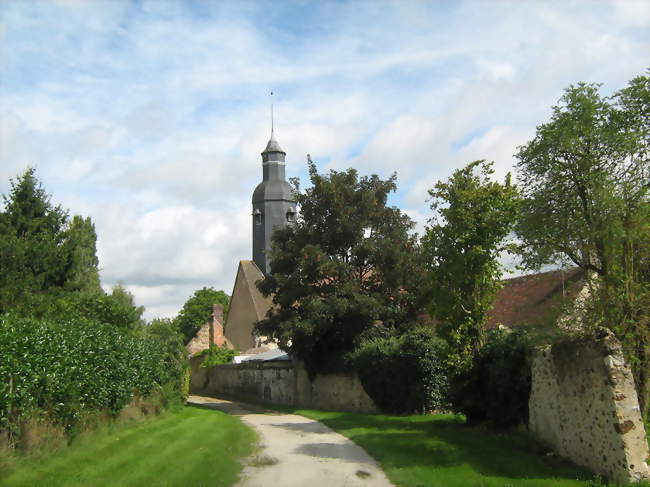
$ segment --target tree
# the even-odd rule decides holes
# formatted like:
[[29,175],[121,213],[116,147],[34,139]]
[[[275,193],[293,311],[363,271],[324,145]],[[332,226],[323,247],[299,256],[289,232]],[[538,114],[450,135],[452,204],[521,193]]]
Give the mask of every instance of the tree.
[[315,165],[309,160],[309,173],[312,187],[301,193],[297,179],[293,181],[300,214],[295,223],[275,231],[272,238],[271,271],[257,286],[265,296],[273,296],[274,306],[263,320],[256,324],[257,333],[278,341],[280,346],[304,362],[311,375],[333,367],[343,354],[354,349],[364,331],[380,325],[392,329],[399,329],[414,321],[420,306],[420,288],[423,272],[418,256],[417,236],[409,234],[414,223],[397,209],[386,206],[388,194],[396,189],[396,175],[384,181],[375,175],[360,177],[353,168],[343,172],[331,171],[326,175],[319,174]]
[[633,371],[643,410],[646,417],[650,391],[650,203],[650,82],[648,76],[639,76],[631,81],[628,87],[607,98],[599,94],[599,85],[582,83],[568,88],[553,111],[550,121],[537,127],[535,138],[520,148],[517,154],[520,184],[525,198],[517,231],[522,240],[522,250],[525,264],[532,269],[544,264],[567,260],[598,278],[588,322],[610,327],[621,341]]
[[67,258],[65,270],[66,280],[64,287],[69,290],[99,292],[101,288],[98,269],[98,259],[96,253],[96,245],[97,237],[94,225],[89,217],[84,218],[79,215],[75,215],[64,233],[63,251]]
[[0,312],[15,307],[29,307],[41,301],[48,301],[47,295],[58,294],[64,291],[100,291],[96,252],[96,234],[91,219],[75,216],[70,222],[67,211],[58,206],[53,206],[48,195],[37,180],[34,168],[28,168],[16,181],[12,180],[10,194],[4,197],[4,211],[0,213]]
[[217,291],[213,288],[204,287],[196,292],[187,300],[176,318],[178,328],[183,335],[186,344],[194,337],[197,332],[212,316],[214,304],[221,304],[224,309],[224,319],[226,318],[229,305],[229,296],[222,290]]
[[436,215],[431,219],[422,243],[429,271],[429,284],[431,288],[431,313],[438,320],[438,334],[446,339],[450,347],[450,365],[463,367],[484,343],[485,327],[488,313],[500,284],[502,270],[498,260],[500,253],[509,247],[504,242],[513,227],[517,214],[519,198],[517,189],[512,185],[508,174],[503,184],[491,180],[492,164],[481,160],[473,162],[458,170],[445,182],[439,182],[428,192],[432,198],[431,207]]
[[96,254],[96,233],[91,219],[75,216],[70,221],[68,212],[50,202],[51,197],[45,191],[36,177],[34,168],[29,168],[15,180],[11,180],[11,189],[8,196],[4,196],[4,211],[0,212],[0,312],[17,307],[26,309],[48,306],[53,297],[71,291],[101,292],[98,271],[98,260]]
[[4,311],[17,304],[31,293],[62,286],[65,281],[65,256],[62,246],[64,239],[64,231],[68,218],[67,213],[59,206],[53,206],[50,202],[50,196],[46,193],[37,179],[33,168],[28,168],[16,181],[10,180],[11,189],[8,196],[3,195],[5,209],[0,215],[0,311]]

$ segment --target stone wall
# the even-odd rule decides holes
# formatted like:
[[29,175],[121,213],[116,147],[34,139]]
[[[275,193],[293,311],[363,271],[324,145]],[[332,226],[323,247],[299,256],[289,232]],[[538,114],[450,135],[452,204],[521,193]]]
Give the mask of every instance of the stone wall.
[[648,456],[648,445],[631,372],[624,360],[620,344],[608,330],[601,330],[595,338],[570,341],[539,349],[534,352],[532,367],[532,389],[529,403],[530,413],[530,429],[559,454],[612,480],[619,482],[635,481],[650,476],[646,460]]
[[374,403],[364,390],[359,380],[355,375],[336,374],[318,375],[312,382],[301,363],[288,361],[249,361],[238,364],[225,364],[208,369],[200,367],[201,358],[195,358],[191,360],[192,367],[190,392],[217,396],[224,395],[255,401],[263,401],[296,407],[371,413],[379,412]]

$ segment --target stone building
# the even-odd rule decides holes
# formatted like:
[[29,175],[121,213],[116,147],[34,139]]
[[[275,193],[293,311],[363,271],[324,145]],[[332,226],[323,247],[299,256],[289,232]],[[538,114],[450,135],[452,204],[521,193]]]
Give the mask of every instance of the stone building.
[[198,331],[192,339],[186,346],[188,353],[191,357],[213,345],[222,346],[225,344],[231,346],[229,342],[224,335],[223,322],[223,305],[214,303],[212,316]]

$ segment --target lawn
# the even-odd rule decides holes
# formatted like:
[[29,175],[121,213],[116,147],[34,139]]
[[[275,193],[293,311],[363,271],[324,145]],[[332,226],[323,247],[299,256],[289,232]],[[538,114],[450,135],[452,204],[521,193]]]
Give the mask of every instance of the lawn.
[[43,455],[37,458],[22,458],[17,460],[9,476],[0,480],[0,485],[13,487],[26,486],[68,487],[85,486],[168,486],[229,486],[234,484],[242,467],[238,461],[252,452],[256,435],[237,418],[218,411],[189,406],[136,425],[118,427],[110,431],[92,433],[59,452]]
[[398,486],[413,487],[551,487],[588,486],[592,477],[588,472],[573,465],[545,455],[545,451],[525,433],[498,434],[482,429],[465,426],[461,417],[450,415],[407,416],[402,417],[302,410],[296,410],[297,413],[320,421],[349,438],[362,447],[379,462],[391,481]]

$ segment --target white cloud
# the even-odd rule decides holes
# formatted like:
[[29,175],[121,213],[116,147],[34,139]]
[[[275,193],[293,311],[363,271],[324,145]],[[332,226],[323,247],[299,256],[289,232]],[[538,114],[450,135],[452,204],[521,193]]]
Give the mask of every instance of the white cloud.
[[261,176],[260,154],[269,135],[268,91],[276,92],[276,133],[287,154],[287,174],[306,178],[304,156],[310,152],[321,169],[357,167],[361,173],[377,172],[385,177],[397,170],[400,190],[391,198],[416,220],[420,233],[428,217],[427,188],[473,159],[494,160],[499,179],[512,168],[512,155],[547,117],[566,86],[580,81],[603,82],[606,93],[622,88],[629,79],[645,71],[650,50],[650,9],[647,2],[614,1],[572,2],[328,2],[267,5],[255,2],[150,2],[57,0],[46,2],[10,2],[2,5],[0,88],[0,193],[8,190],[8,179],[34,164],[48,192],[74,212],[91,215],[97,226],[102,277],[107,285],[123,281],[150,316],[174,314],[194,290],[207,285],[230,292],[238,259],[250,258],[250,195]]

